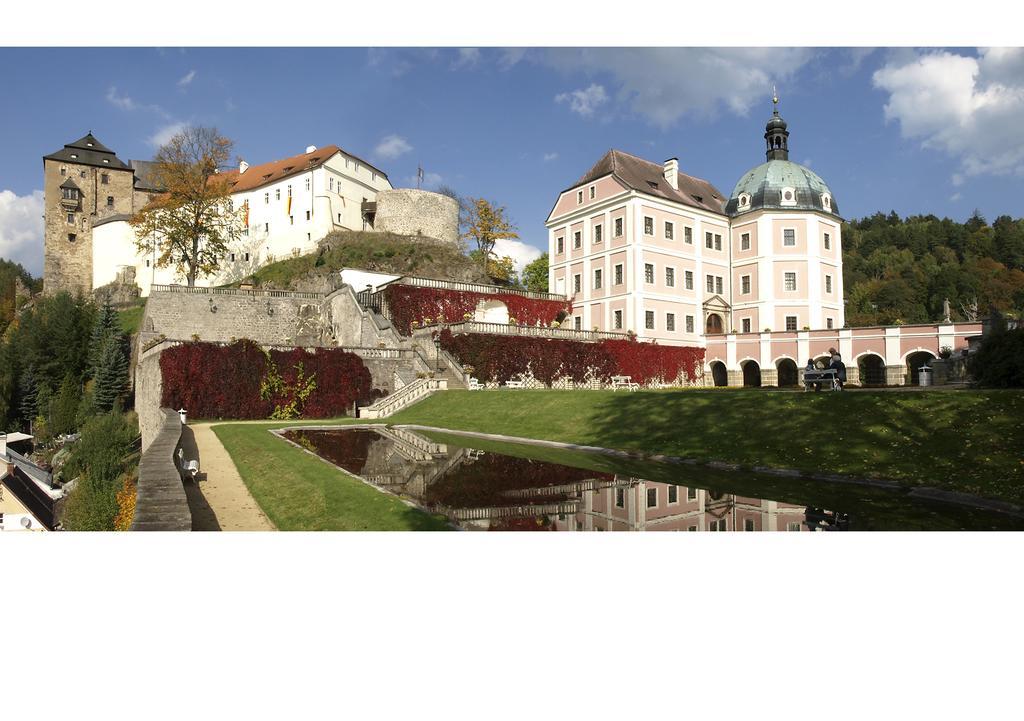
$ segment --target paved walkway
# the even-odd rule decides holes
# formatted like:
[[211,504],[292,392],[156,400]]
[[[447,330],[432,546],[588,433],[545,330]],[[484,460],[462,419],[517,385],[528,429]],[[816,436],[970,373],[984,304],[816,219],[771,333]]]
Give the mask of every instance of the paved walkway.
[[186,460],[196,458],[200,461],[199,484],[186,481],[185,487],[193,517],[193,530],[256,531],[277,530],[254,500],[238,473],[230,457],[209,425],[205,424],[188,425],[183,428],[182,443]]

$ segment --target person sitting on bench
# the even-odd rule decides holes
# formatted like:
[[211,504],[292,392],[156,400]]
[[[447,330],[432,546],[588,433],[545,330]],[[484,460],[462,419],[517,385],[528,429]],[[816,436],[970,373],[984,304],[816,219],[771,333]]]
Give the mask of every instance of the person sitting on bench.
[[[818,370],[816,366],[813,358],[808,360],[807,365],[804,372],[815,372]],[[821,387],[821,383],[812,383],[815,392],[820,391]]]

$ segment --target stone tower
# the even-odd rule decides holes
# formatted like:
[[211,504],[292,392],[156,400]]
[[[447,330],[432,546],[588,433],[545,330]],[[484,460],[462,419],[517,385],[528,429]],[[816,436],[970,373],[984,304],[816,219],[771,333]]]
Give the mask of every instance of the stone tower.
[[97,220],[116,215],[128,216],[135,211],[135,171],[95,138],[91,132],[82,138],[66,145],[60,150],[44,157],[44,293],[53,294],[65,290],[74,293],[89,294],[93,288],[93,256],[92,227]]

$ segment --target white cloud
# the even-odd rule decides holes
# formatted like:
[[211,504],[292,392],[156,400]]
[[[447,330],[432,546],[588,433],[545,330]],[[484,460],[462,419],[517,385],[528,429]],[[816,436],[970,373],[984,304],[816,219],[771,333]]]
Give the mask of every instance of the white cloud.
[[146,142],[154,148],[159,148],[168,142],[177,134],[186,128],[186,123],[182,122],[175,122],[163,126],[156,131]]
[[19,263],[36,276],[42,275],[43,265],[43,233],[44,195],[42,190],[37,190],[26,196],[19,196],[9,190],[2,190],[0,194],[0,257]]
[[559,157],[559,152],[552,152],[550,153],[545,153],[543,156],[543,162],[549,162],[555,160]]
[[108,90],[106,98],[113,105],[123,110],[132,111],[138,109],[139,105],[130,97],[126,95],[118,95],[117,90],[115,86],[111,86]]
[[544,50],[531,58],[567,74],[607,77],[605,84],[617,103],[631,112],[638,112],[660,128],[668,128],[684,116],[714,117],[721,108],[745,116],[756,102],[766,102],[773,82],[784,83],[813,58],[816,51],[804,48],[561,48]]
[[378,156],[385,159],[393,159],[411,151],[413,148],[403,137],[396,135],[388,135],[381,140],[376,147],[374,152]]
[[951,202],[955,202],[961,200],[962,196],[961,192],[956,192],[949,197],[949,201]]
[[188,86],[192,82],[196,75],[196,71],[193,69],[188,72],[187,74],[177,81],[178,87],[183,88]]
[[451,69],[455,70],[475,66],[479,61],[481,57],[481,51],[477,48],[460,48],[457,52],[457,57],[451,64]]
[[555,97],[555,102],[559,103],[568,102],[572,111],[586,117],[591,116],[596,109],[608,101],[608,96],[603,86],[595,83],[584,89],[579,89],[566,93],[561,93]]
[[518,240],[510,239],[497,239],[493,249],[494,254],[498,257],[508,256],[512,258],[517,272],[521,274],[525,266],[540,256],[543,252],[535,247]]
[[966,178],[984,174],[1004,175],[1009,174],[1024,175],[1024,124],[1019,121],[1024,112],[1024,48],[981,49],[977,57],[947,52],[924,52],[892,59],[872,76],[874,85],[890,94],[884,109],[886,121],[899,121],[902,136],[921,141],[923,147],[940,151],[960,162],[960,170],[951,178],[954,185],[961,185]]

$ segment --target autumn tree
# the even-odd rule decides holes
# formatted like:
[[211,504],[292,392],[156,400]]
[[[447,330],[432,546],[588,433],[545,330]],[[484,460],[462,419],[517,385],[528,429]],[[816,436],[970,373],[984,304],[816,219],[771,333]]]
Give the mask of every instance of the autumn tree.
[[213,274],[231,245],[242,236],[244,207],[233,207],[228,180],[219,170],[228,166],[233,142],[220,135],[215,128],[187,127],[156,151],[154,177],[157,187],[164,189],[129,221],[136,232],[136,244],[140,253],[155,254],[157,268],[172,267],[185,277],[189,286],[194,286],[197,277]]
[[495,205],[485,199],[468,198],[467,203],[465,225],[465,230],[462,234],[462,238],[476,243],[485,273],[488,268],[487,261],[491,258],[496,241],[500,239],[515,239],[519,237],[514,226],[506,217],[504,207]]

